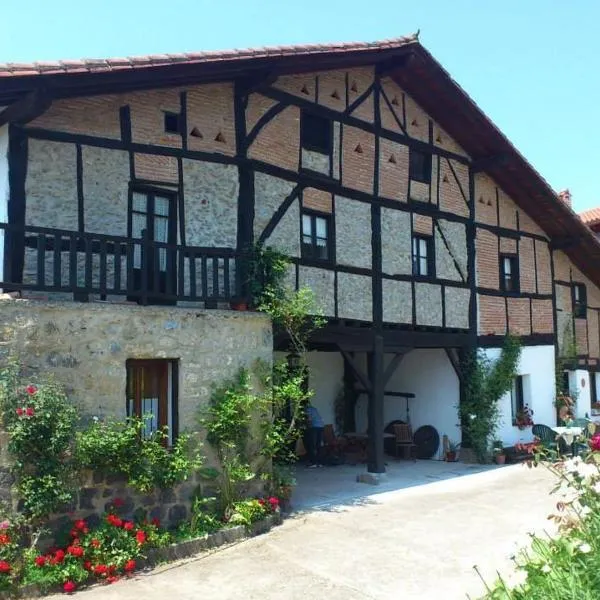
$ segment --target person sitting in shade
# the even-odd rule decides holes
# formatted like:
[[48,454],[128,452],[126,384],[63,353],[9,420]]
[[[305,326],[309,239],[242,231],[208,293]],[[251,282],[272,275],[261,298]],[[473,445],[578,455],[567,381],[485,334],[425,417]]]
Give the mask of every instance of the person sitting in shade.
[[307,444],[307,449],[310,465],[309,463],[309,468],[321,467],[322,465],[319,461],[320,450],[323,440],[323,435],[324,423],[316,407],[309,403],[306,409],[307,427],[306,434]]

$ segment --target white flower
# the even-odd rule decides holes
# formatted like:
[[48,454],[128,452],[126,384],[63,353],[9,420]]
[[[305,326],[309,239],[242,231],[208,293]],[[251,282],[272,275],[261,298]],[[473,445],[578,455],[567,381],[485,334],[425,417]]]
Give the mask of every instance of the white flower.
[[582,462],[580,457],[577,456],[569,459],[564,462],[564,468],[567,473],[576,473]]
[[580,552],[584,553],[588,553],[591,552],[592,549],[590,545],[586,543],[582,543],[579,547]]
[[591,513],[592,512],[590,508],[587,506],[583,506],[580,511],[580,515],[585,516]]
[[551,567],[547,564],[544,564],[541,570],[544,573],[549,573],[551,571]]
[[600,495],[600,482],[596,482],[592,487],[592,489],[596,494]]
[[92,420],[97,423],[98,421],[99,423],[99,418],[98,416],[94,416],[93,415]]
[[577,465],[576,470],[577,475],[586,481],[590,481],[593,479],[598,477],[598,470],[596,466],[591,464],[581,462],[583,463]]
[[476,418],[476,414],[470,414],[469,416],[470,420],[475,420]]

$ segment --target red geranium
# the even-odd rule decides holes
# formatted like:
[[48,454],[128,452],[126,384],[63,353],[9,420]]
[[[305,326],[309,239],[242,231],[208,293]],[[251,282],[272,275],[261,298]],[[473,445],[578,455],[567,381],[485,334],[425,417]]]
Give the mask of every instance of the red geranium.
[[6,561],[2,560],[0,560],[0,573],[6,574],[10,573],[11,569],[11,565]]
[[88,560],[84,562],[84,569],[88,570],[89,572],[92,568],[92,566],[91,561]]
[[157,527],[160,527],[160,523],[159,519],[155,517],[151,520],[151,524]]
[[268,501],[271,506],[271,507],[274,511],[279,505],[279,500],[278,498],[273,496],[268,498]]
[[35,564],[39,567],[43,567],[46,563],[46,557],[42,555],[35,557]]
[[16,414],[19,416],[23,416],[24,413],[23,408],[20,407],[16,409]]
[[142,530],[138,530],[136,534],[136,539],[138,544],[141,545],[145,542],[147,537],[145,532]]
[[108,570],[106,565],[102,564],[101,564],[94,566],[94,573],[97,575],[102,575],[106,574]]
[[135,560],[131,559],[127,561],[124,566],[124,571],[126,572],[130,572],[136,569],[136,564]]
[[123,523],[122,519],[121,519],[115,515],[109,514],[106,519],[106,520],[109,524],[114,526],[117,527],[121,527]]
[[55,552],[53,560],[52,559],[53,564],[58,564],[62,563],[65,557],[65,552],[61,549],[60,549]]
[[74,525],[75,529],[81,530],[82,532],[85,528],[86,530],[86,521],[82,519],[75,521]]
[[101,544],[99,540],[95,538],[91,540],[91,545],[96,548],[100,547]]
[[110,584],[114,583],[119,580],[119,577],[114,575],[107,577],[107,583]]
[[592,450],[596,451],[600,451],[600,434],[595,434],[590,440],[590,445]]
[[124,500],[119,497],[118,497],[114,499],[113,502],[114,507],[118,508],[124,506],[125,503]]
[[67,552],[73,556],[79,558],[83,556],[84,552],[83,548],[79,546],[70,546],[67,548]]
[[66,581],[63,585],[63,589],[65,593],[71,593],[75,591],[77,586],[74,582],[69,580],[70,581]]
[[4,545],[10,543],[10,537],[6,534],[0,534],[0,545]]
[[135,526],[133,522],[129,521],[125,521],[127,522],[124,522],[123,527],[125,530],[129,531],[133,530]]
[[35,416],[34,415],[34,409],[31,407],[27,407],[25,411],[26,416],[31,417]]
[[37,387],[33,385],[28,385],[26,388],[26,390],[27,394],[32,395],[34,395],[37,391]]

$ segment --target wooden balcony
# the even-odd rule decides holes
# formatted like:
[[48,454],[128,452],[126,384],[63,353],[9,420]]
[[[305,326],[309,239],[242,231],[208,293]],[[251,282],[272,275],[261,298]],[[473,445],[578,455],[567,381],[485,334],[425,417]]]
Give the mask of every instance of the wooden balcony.
[[97,296],[102,300],[122,298],[142,304],[175,304],[179,302],[202,303],[208,308],[241,299],[239,256],[234,249],[185,246],[156,242],[148,240],[31,226],[17,227],[0,222],[0,246],[4,247],[4,276],[0,278],[0,288],[5,291],[38,292],[73,294],[73,299],[86,301],[91,296]]

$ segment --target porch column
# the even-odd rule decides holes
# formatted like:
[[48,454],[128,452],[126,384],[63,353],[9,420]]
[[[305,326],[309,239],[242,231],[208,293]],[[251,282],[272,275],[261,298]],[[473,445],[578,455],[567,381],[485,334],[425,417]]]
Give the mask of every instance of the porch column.
[[371,384],[371,391],[369,395],[368,416],[368,473],[385,473],[383,429],[384,431],[384,411],[383,407],[384,393],[384,350],[383,337],[380,332],[375,332],[373,351],[369,356],[369,377]]

